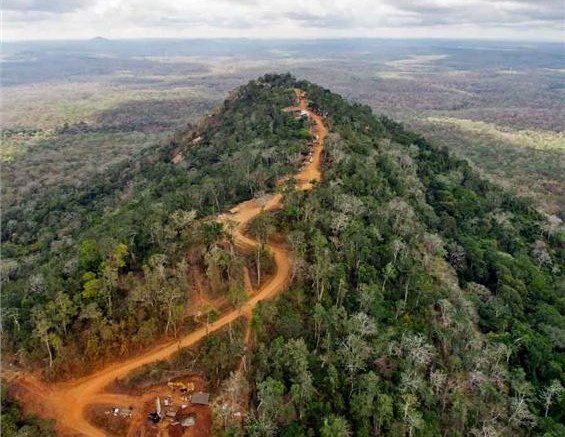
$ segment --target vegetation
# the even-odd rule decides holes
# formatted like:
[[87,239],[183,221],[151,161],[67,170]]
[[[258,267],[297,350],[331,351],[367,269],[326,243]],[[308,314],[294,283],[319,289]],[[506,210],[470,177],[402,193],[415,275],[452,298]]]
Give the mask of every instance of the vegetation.
[[142,390],[153,385],[165,383],[177,376],[195,372],[201,374],[206,377],[212,390],[217,391],[221,382],[229,377],[231,371],[235,369],[244,355],[244,339],[246,324],[245,319],[240,318],[226,328],[209,335],[194,348],[182,349],[169,360],[147,365],[132,373],[125,379],[117,381],[114,388],[119,391]]
[[508,129],[484,122],[444,117],[430,117],[427,121],[434,123],[452,125],[458,127],[462,130],[474,136],[490,136],[499,141],[508,142],[517,147],[525,147],[535,149],[548,149],[565,150],[565,136],[561,133],[554,133],[545,131],[525,130],[514,132]]
[[[295,255],[291,288],[276,301],[260,303],[252,319],[252,345],[249,388],[232,373],[235,358],[242,355],[243,322],[236,325],[236,335],[212,337],[203,344],[200,366],[215,370],[214,385],[249,390],[251,401],[243,429],[221,417],[216,427],[227,435],[280,436],[419,435],[562,435],[565,431],[565,340],[565,297],[563,288],[564,236],[558,220],[549,221],[529,202],[480,177],[467,163],[385,117],[375,117],[368,106],[349,103],[330,91],[288,75],[267,75],[235,91],[216,112],[195,127],[179,133],[163,147],[145,149],[128,161],[116,164],[84,187],[55,187],[30,203],[16,202],[2,214],[4,348],[26,362],[41,362],[51,377],[87,368],[97,361],[136,351],[157,338],[195,328],[192,320],[184,316],[190,304],[185,294],[192,270],[204,271],[213,287],[237,305],[241,302],[242,266],[251,267],[259,283],[271,264],[263,244],[277,231],[286,238]],[[239,201],[274,191],[281,176],[295,172],[305,146],[304,123],[281,110],[292,103],[294,86],[306,91],[312,107],[325,114],[330,133],[325,145],[323,179],[312,192],[296,191],[286,184],[284,208],[275,214],[261,213],[247,229],[262,243],[248,260],[231,247],[230,228],[208,219]],[[194,361],[193,352],[185,352],[181,368]],[[158,364],[156,375],[176,364]]]
[[[435,142],[441,143],[470,161],[486,175],[523,195],[532,196],[548,213],[559,215],[564,209],[565,182],[561,168],[562,152],[526,149],[515,141],[525,131],[533,131],[537,137],[552,141],[565,130],[563,110],[563,50],[559,44],[470,41],[400,41],[375,39],[302,41],[223,40],[175,41],[173,45],[160,41],[87,41],[68,43],[6,43],[3,53],[7,61],[3,73],[3,115],[1,123],[3,130],[37,132],[33,135],[4,136],[0,159],[11,159],[11,165],[3,165],[3,197],[6,201],[14,195],[19,200],[42,191],[44,186],[88,183],[91,173],[105,173],[108,164],[124,159],[201,117],[219,104],[227,93],[245,80],[261,75],[266,69],[292,72],[372,107],[376,111],[403,122]],[[445,123],[430,122],[428,117],[471,122],[484,122],[512,136],[481,135],[481,141],[473,141],[478,125],[473,125],[473,132]],[[66,123],[73,129],[85,122],[91,131],[72,137],[58,134]],[[42,166],[44,152],[48,153],[49,165]],[[39,142],[50,147],[34,147]]]
[[565,206],[565,202],[561,172],[564,149],[562,134],[549,131],[520,130],[507,127],[497,127],[493,125],[470,120],[447,118],[429,118],[415,123],[417,129],[438,144],[447,146],[459,156],[467,158],[477,170],[497,183],[523,196],[535,198],[536,202],[548,213],[559,215]]
[[2,379],[2,384],[0,392],[1,398],[1,406],[0,433],[5,437],[48,437],[55,436],[55,432],[51,423],[41,420],[23,413],[17,403],[10,398],[4,382]]
[[[3,340],[6,351],[17,352],[23,363],[41,362],[44,358],[51,377],[79,370],[85,372],[98,361],[139,350],[163,333],[171,335],[193,327],[190,319],[185,319],[187,285],[191,268],[205,270],[213,286],[221,290],[236,283],[242,261],[227,244],[230,230],[205,218],[223,211],[229,205],[274,189],[277,178],[294,171],[305,143],[302,137],[304,123],[281,110],[293,102],[293,90],[267,78],[242,88],[229,98],[217,115],[209,117],[198,127],[179,134],[164,147],[147,149],[136,156],[135,161],[117,164],[82,188],[62,186],[45,192],[30,205],[23,202],[3,210],[3,290],[2,309],[8,336]],[[170,159],[181,152],[184,160],[176,165]],[[237,300],[237,291],[225,289]]]
[[[319,430],[320,435],[474,435],[538,434],[558,435],[564,432],[563,402],[562,390],[565,361],[563,345],[562,233],[551,227],[532,205],[481,179],[467,164],[385,118],[375,118],[367,107],[345,103],[341,98],[311,84],[300,83],[316,106],[329,114],[327,121],[333,133],[326,146],[324,181],[311,194],[288,193],[277,223],[299,255],[294,288],[274,303],[263,304],[254,316],[255,350],[253,357],[255,411],[245,427],[249,435],[308,435]],[[544,401],[551,398],[548,410]]]

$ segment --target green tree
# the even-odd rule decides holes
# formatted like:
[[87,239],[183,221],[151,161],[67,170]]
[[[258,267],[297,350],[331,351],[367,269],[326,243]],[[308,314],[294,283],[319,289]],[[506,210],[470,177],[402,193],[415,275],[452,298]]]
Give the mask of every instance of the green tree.
[[49,358],[49,368],[53,368],[53,362],[54,358],[53,351],[54,344],[59,342],[58,336],[53,332],[54,328],[54,323],[45,309],[39,306],[35,306],[32,310],[31,316],[32,324],[34,327],[33,335],[44,344],[47,350]]
[[46,311],[54,322],[56,329],[60,331],[60,334],[67,336],[67,329],[77,312],[77,308],[68,295],[62,291],[58,291],[55,295],[54,299],[49,302],[46,306]]
[[321,437],[350,437],[352,434],[347,420],[342,417],[334,415],[330,415],[329,417],[324,418],[323,426],[320,430]]
[[276,435],[277,425],[277,418],[284,413],[284,402],[283,397],[285,390],[284,384],[269,377],[264,381],[258,384],[257,395],[259,403],[257,407],[257,413],[250,417],[246,425],[247,432],[252,436],[270,437]]
[[314,393],[313,378],[309,368],[308,360],[309,354],[308,347],[303,339],[290,339],[285,346],[287,361],[287,366],[289,370],[291,383],[290,392],[292,400],[294,403],[300,419],[305,415],[305,410],[312,398]]
[[79,269],[82,271],[93,271],[97,269],[99,265],[102,261],[102,257],[98,243],[94,240],[90,239],[85,239],[81,244],[79,250]]
[[85,273],[83,277],[84,284],[83,287],[83,295],[87,298],[100,298],[105,301],[109,316],[113,315],[113,297],[118,285],[118,276],[119,270],[125,266],[125,259],[128,254],[128,247],[120,242],[114,249],[104,262],[100,263],[100,268],[98,274],[90,272]]

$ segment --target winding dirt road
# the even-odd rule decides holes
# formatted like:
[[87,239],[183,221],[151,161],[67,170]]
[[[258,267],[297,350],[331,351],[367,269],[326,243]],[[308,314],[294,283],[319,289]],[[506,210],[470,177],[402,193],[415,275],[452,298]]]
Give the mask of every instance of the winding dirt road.
[[313,131],[312,133],[318,136],[318,140],[314,142],[312,153],[312,162],[303,167],[299,173],[295,177],[297,184],[297,188],[301,190],[310,190],[313,188],[312,181],[317,181],[321,180],[321,165],[323,145],[324,140],[327,135],[327,129],[321,116],[313,112],[308,109],[308,100],[305,93],[300,90],[295,90],[298,98],[299,106],[285,109],[288,110],[298,109],[307,112],[310,119],[314,122]]
[[[273,297],[284,290],[290,277],[291,264],[291,255],[284,247],[270,243],[266,246],[272,254],[276,265],[276,271],[273,277],[264,285],[239,309],[232,310],[224,314],[215,322],[190,333],[176,341],[168,341],[140,355],[111,365],[88,376],[68,382],[48,385],[29,375],[18,375],[12,382],[19,385],[20,401],[24,403],[26,409],[46,418],[55,419],[58,432],[62,435],[83,435],[93,437],[106,437],[106,433],[91,424],[85,416],[85,408],[92,404],[104,404],[139,405],[139,397],[108,393],[104,392],[105,388],[117,379],[123,378],[132,371],[144,365],[169,358],[181,348],[193,346],[208,334],[223,328],[243,315],[249,315],[258,302]],[[296,90],[298,106],[286,110],[300,109],[307,112],[314,124],[312,128],[313,133],[318,135],[318,140],[314,143],[311,161],[295,176],[297,190],[312,190],[312,181],[321,179],[321,157],[324,139],[328,132],[321,117],[308,110],[306,95],[300,90]],[[218,219],[222,221],[229,219],[238,223],[234,231],[234,239],[237,246],[244,249],[254,248],[257,242],[243,233],[248,222],[263,210],[272,211],[282,206],[282,194],[273,194],[265,201],[251,200],[238,204],[236,213],[229,216],[223,215]]]

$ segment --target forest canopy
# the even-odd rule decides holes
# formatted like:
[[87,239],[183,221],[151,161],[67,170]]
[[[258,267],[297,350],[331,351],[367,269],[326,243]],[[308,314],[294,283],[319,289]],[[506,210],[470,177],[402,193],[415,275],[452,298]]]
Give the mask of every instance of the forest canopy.
[[374,115],[369,107],[349,102],[326,89],[288,75],[267,75],[235,91],[216,112],[161,147],[147,149],[131,159],[110,168],[81,190],[62,186],[29,200],[23,199],[2,211],[3,347],[24,363],[42,362],[49,377],[57,378],[68,371],[87,370],[95,361],[141,349],[158,336],[192,328],[183,317],[187,271],[191,262],[204,271],[220,291],[234,293],[226,278],[240,278],[239,261],[220,243],[230,231],[208,219],[241,201],[276,189],[277,180],[296,171],[306,147],[305,121],[281,110],[293,103],[295,87],[306,91],[311,108],[324,115],[330,132],[324,148],[323,178],[309,194],[286,187],[283,210],[263,216],[253,232],[262,235],[267,228],[284,236],[295,257],[291,287],[278,299],[260,304],[253,316],[253,348],[251,352],[251,410],[243,429],[228,422],[219,430],[227,435],[335,436],[404,435],[561,435],[565,433],[565,296],[563,288],[564,235],[559,223],[552,223],[530,203],[481,178],[468,164],[386,117]]

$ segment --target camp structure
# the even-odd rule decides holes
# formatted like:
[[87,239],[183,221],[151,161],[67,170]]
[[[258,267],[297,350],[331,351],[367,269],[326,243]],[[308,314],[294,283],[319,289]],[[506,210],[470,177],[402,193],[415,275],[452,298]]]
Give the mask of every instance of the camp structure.
[[190,401],[192,404],[201,405],[208,405],[209,401],[209,393],[206,393],[201,392],[197,393],[193,393],[190,397]]

